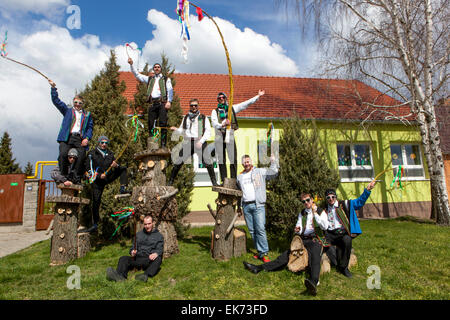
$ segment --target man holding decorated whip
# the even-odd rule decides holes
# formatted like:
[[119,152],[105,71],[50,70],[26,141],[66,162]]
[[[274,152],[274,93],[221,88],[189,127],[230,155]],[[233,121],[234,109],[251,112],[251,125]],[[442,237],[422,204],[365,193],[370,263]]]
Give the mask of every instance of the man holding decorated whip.
[[125,194],[132,193],[127,189],[128,181],[127,167],[119,165],[113,152],[108,147],[110,140],[105,136],[100,136],[98,139],[98,143],[97,147],[88,153],[88,158],[85,164],[85,171],[91,173],[92,177],[92,214],[93,224],[90,228],[80,227],[79,233],[88,232],[93,232],[97,230],[100,219],[100,213],[99,213],[103,191],[107,185],[119,178],[120,184],[119,194]]
[[325,194],[327,205],[328,229],[327,227],[326,235],[327,241],[332,245],[336,245],[336,261],[332,261],[333,264],[336,264],[337,270],[348,278],[352,278],[352,275],[348,268],[352,247],[352,239],[362,233],[356,213],[356,211],[362,208],[369,197],[376,183],[376,180],[372,180],[364,190],[363,194],[359,198],[352,200],[337,200],[336,190],[332,189],[326,190]]
[[[328,219],[325,211],[317,207],[309,193],[302,193],[300,197],[305,208],[299,213],[297,222],[294,231],[300,237],[302,242],[308,253],[308,265],[310,269],[310,276],[306,279],[304,283],[309,293],[315,296],[317,292],[321,267],[321,260],[323,249],[329,246],[324,235],[324,231],[328,228]],[[246,262],[243,262],[245,268],[253,273],[257,273],[263,270],[270,271],[274,271],[281,270],[288,265],[291,270],[297,272],[293,268],[296,255],[294,246],[291,243],[291,250],[287,250],[274,260],[257,266]]]
[[90,112],[86,112],[82,109],[83,105],[83,99],[78,95],[73,98],[73,108],[69,108],[66,104],[59,99],[56,84],[51,80],[47,80],[51,86],[51,97],[53,103],[63,116],[63,120],[61,126],[57,139],[59,146],[59,151],[58,164],[62,175],[67,175],[69,165],[68,158],[68,151],[74,147],[77,151],[78,157],[75,164],[75,171],[78,177],[82,177],[84,173],[84,165],[85,155],[88,148],[88,144],[92,137],[93,131],[93,120]]
[[213,166],[210,158],[206,159],[205,156],[205,150],[207,146],[207,141],[211,134],[211,125],[207,117],[199,112],[199,103],[198,99],[191,99],[189,113],[185,115],[179,128],[171,127],[170,129],[179,135],[183,134],[184,138],[182,148],[179,153],[179,158],[177,161],[173,161],[174,165],[168,184],[170,186],[172,185],[185,160],[192,156],[195,152],[197,154],[199,163],[201,163],[206,167],[213,186],[217,186],[217,184]]
[[[231,178],[236,179],[237,175],[237,151],[233,132],[239,128],[237,120],[236,114],[244,110],[254,103],[258,101],[260,97],[265,94],[265,90],[259,90],[258,95],[248,100],[233,106],[231,112],[232,112],[231,123],[228,118],[229,111],[227,97],[224,92],[220,92],[217,97],[218,104],[217,108],[212,110],[211,117],[212,126],[215,128],[215,153],[218,160],[219,167],[222,184],[227,176],[226,159],[225,153],[227,153],[230,161],[230,174]],[[229,139],[226,139],[227,131],[229,135]],[[228,125],[231,125],[231,129],[227,130]]]
[[133,66],[133,61],[130,57],[128,60],[132,72],[138,81],[145,83],[148,85],[147,93],[149,106],[148,111],[148,128],[150,136],[152,136],[152,131],[155,126],[156,120],[159,119],[159,126],[161,129],[161,147],[166,147],[167,141],[167,129],[168,117],[167,113],[170,108],[173,97],[173,89],[171,79],[165,77],[162,73],[162,68],[159,63],[155,63],[153,66],[154,75],[148,76],[138,73]]

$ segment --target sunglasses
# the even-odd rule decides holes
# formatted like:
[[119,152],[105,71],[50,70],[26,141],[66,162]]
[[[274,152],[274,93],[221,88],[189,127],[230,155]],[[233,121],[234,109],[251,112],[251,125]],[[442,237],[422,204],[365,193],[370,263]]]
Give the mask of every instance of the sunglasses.
[[334,199],[337,197],[333,195],[330,196],[330,195],[325,198],[328,200]]
[[221,99],[225,99],[225,97],[224,96],[220,96],[216,99],[220,100]]
[[308,198],[300,201],[304,204],[307,202],[310,202],[311,200],[312,199]]
[[190,104],[190,107],[198,107],[198,104]]
[[101,141],[100,144],[106,144],[106,145],[110,143],[106,141]]

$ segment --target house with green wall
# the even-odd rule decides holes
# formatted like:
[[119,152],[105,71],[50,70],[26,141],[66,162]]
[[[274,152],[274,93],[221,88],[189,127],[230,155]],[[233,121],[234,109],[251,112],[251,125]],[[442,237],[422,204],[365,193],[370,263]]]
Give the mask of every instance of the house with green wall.
[[[367,203],[358,214],[364,218],[383,218],[409,215],[422,218],[431,218],[431,194],[428,172],[421,145],[421,137],[417,126],[409,114],[409,107],[401,105],[398,101],[359,81],[350,80],[250,76],[234,75],[233,79],[234,93],[234,103],[240,103],[257,95],[259,89],[265,89],[265,94],[257,102],[238,114],[239,128],[235,134],[237,148],[238,174],[242,169],[239,159],[245,154],[249,154],[256,164],[267,160],[258,151],[266,142],[269,123],[274,125],[273,140],[277,142],[283,130],[283,121],[295,114],[304,119],[314,123],[314,127],[319,133],[321,143],[326,152],[329,167],[337,168],[341,181],[337,194],[342,199],[352,199],[358,197],[363,191],[364,187],[380,173],[387,170],[377,178],[378,183]],[[184,113],[188,112],[190,99],[199,98],[200,112],[208,116],[217,106],[217,92],[229,93],[230,84],[228,75],[212,74],[190,74],[176,73],[175,93],[179,98]],[[195,155],[193,159],[196,173],[194,191],[190,209],[194,212],[203,212],[208,215],[207,204],[215,201],[217,194],[212,191],[210,182],[206,169],[201,167]],[[124,94],[128,99],[132,99],[137,90],[137,82],[131,72],[121,72],[121,80],[125,81],[127,88]],[[214,142],[214,129],[212,135],[208,143]],[[218,168],[215,175],[219,178]]]

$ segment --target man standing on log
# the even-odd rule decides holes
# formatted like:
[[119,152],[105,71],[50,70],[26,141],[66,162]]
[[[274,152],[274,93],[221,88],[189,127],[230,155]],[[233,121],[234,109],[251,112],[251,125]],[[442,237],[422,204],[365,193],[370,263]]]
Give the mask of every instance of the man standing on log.
[[51,98],[53,103],[63,116],[63,119],[57,140],[59,144],[59,151],[58,164],[62,175],[67,174],[69,164],[67,158],[68,151],[74,147],[78,153],[78,158],[75,165],[75,170],[80,178],[84,175],[84,161],[89,141],[92,137],[93,131],[93,120],[90,112],[87,112],[82,109],[83,101],[81,97],[77,95],[73,100],[73,108],[69,108],[66,104],[59,99],[56,85],[52,80],[48,80],[51,87]]
[[266,180],[271,179],[276,177],[278,173],[278,167],[274,156],[271,156],[271,164],[270,168],[253,168],[252,160],[249,155],[244,155],[242,158],[242,165],[244,166],[244,170],[237,178],[237,182],[238,186],[243,193],[241,201],[244,217],[255,247],[257,251],[257,255],[254,256],[255,259],[260,259],[265,262],[269,262],[271,260],[267,257],[269,249],[265,228],[265,213],[266,191]]
[[185,160],[191,157],[195,152],[197,155],[199,163],[202,163],[206,167],[213,186],[217,186],[217,184],[213,166],[210,158],[205,158],[205,150],[207,146],[207,141],[211,135],[211,126],[208,117],[200,113],[199,108],[199,103],[198,99],[192,99],[190,102],[190,109],[189,114],[185,115],[179,128],[171,127],[170,129],[179,135],[183,134],[184,138],[182,148],[179,153],[179,157],[175,163],[169,180],[168,185],[172,186],[175,179]]
[[144,270],[146,271],[142,274],[136,275],[135,280],[147,282],[148,277],[154,277],[158,272],[162,263],[163,250],[164,246],[164,238],[154,226],[152,216],[148,215],[144,217],[144,229],[136,234],[136,239],[135,243],[130,250],[130,256],[122,256],[119,260],[117,269],[107,268],[106,275],[108,280],[113,281],[121,281],[126,280],[129,270],[136,268]]
[[105,136],[100,136],[98,140],[98,146],[89,152],[85,166],[86,170],[87,171],[91,170],[91,174],[96,174],[96,177],[92,184],[92,211],[93,225],[88,229],[86,231],[84,227],[80,228],[79,232],[93,232],[97,230],[100,217],[99,210],[100,208],[102,195],[105,187],[114,181],[118,178],[120,179],[120,185],[119,194],[126,194],[131,192],[126,190],[128,183],[127,167],[119,165],[115,160],[114,153],[108,149],[109,139]]
[[330,257],[331,262],[336,265],[338,271],[350,279],[352,275],[348,268],[352,247],[352,239],[362,233],[356,213],[356,211],[362,208],[369,197],[373,188],[374,188],[376,181],[371,181],[364,190],[363,194],[358,198],[354,200],[337,200],[336,190],[332,189],[328,189],[325,194],[327,205],[328,229],[327,227],[326,235],[327,241],[332,245],[336,245],[336,260]]
[[138,73],[133,66],[133,61],[130,57],[128,60],[132,72],[138,81],[145,83],[148,85],[147,93],[149,106],[148,111],[148,125],[149,135],[152,136],[152,131],[155,126],[156,120],[159,119],[159,126],[161,130],[160,134],[161,138],[161,146],[162,148],[166,147],[167,141],[167,137],[168,111],[171,107],[171,103],[173,98],[173,89],[171,79],[165,77],[162,73],[162,68],[159,63],[155,63],[153,67],[154,75],[148,76]]
[[265,94],[265,90],[259,90],[258,95],[248,100],[238,104],[233,105],[231,122],[230,139],[228,143],[226,141],[226,128],[230,123],[228,119],[228,105],[226,93],[220,92],[217,97],[218,103],[217,108],[212,110],[211,117],[212,126],[215,128],[215,153],[218,160],[219,168],[222,184],[227,176],[226,159],[226,152],[230,161],[230,174],[231,178],[236,179],[237,173],[237,151],[233,132],[239,128],[236,114],[244,110],[254,103],[258,101],[260,97]]
[[78,155],[77,149],[73,148],[69,150],[67,158],[69,165],[67,174],[62,174],[59,165],[54,168],[51,173],[51,177],[56,183],[60,184],[64,184],[64,186],[69,187],[73,184],[80,184],[81,180],[80,176],[76,173],[75,169],[75,165]]
[[[300,197],[303,204],[304,208],[298,216],[298,220],[294,229],[295,233],[299,234],[308,253],[308,264],[310,271],[310,277],[306,279],[304,283],[309,293],[315,296],[317,292],[321,267],[321,259],[324,247],[329,247],[323,232],[328,228],[328,220],[325,211],[317,207],[309,193],[302,193]],[[275,260],[258,266],[245,262],[243,262],[245,268],[255,274],[263,270],[270,271],[275,271],[280,270],[287,266],[289,262],[290,250],[286,250]]]

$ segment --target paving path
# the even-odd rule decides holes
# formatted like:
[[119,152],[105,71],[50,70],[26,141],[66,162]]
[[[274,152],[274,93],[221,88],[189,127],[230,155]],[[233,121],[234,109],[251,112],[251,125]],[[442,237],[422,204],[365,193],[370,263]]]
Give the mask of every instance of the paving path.
[[0,258],[16,252],[26,248],[30,246],[35,243],[45,240],[49,239],[51,236],[51,232],[49,235],[45,235],[46,231],[39,231],[35,232],[20,232],[4,233],[0,233]]

